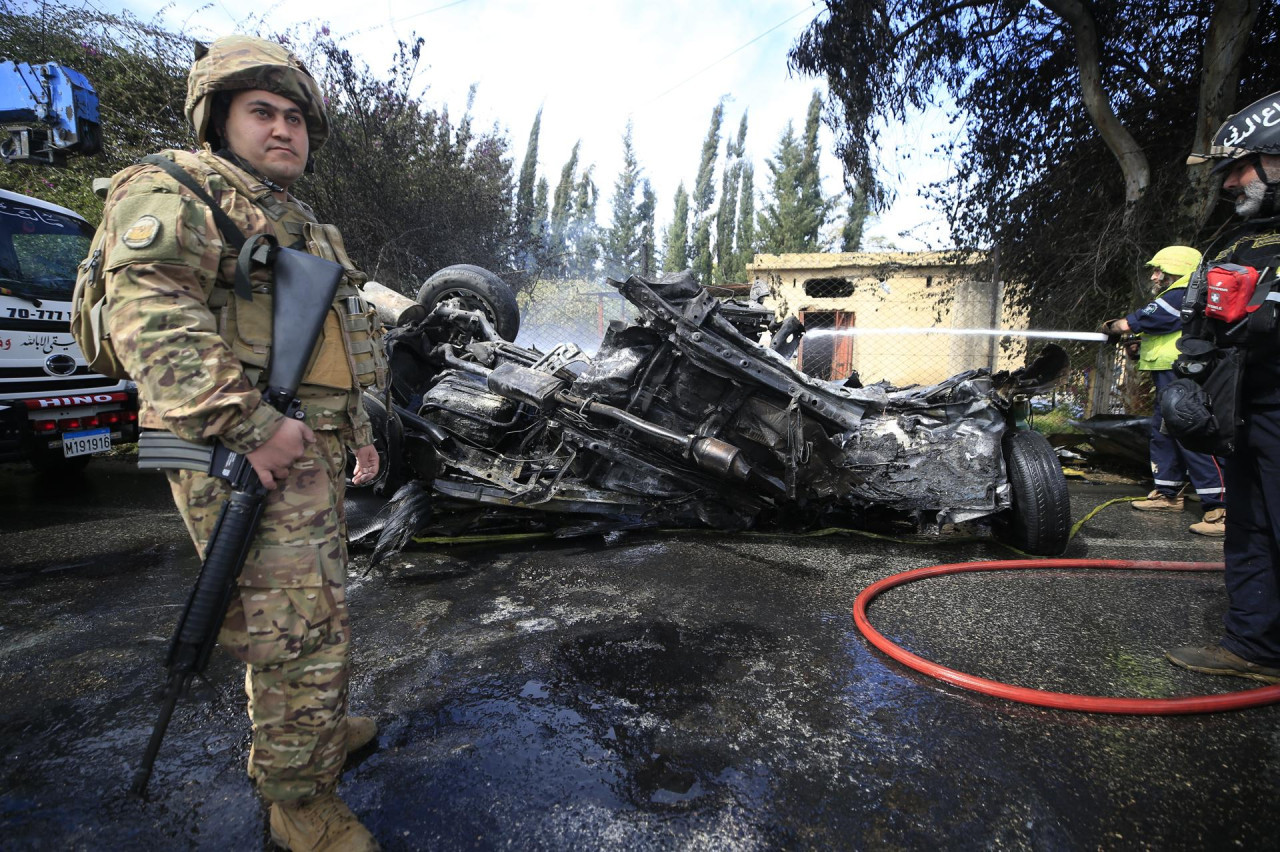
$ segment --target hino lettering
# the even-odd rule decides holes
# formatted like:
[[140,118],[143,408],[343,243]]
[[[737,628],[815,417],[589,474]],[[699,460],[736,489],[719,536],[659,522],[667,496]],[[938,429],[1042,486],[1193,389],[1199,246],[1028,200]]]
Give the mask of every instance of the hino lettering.
[[127,400],[129,395],[125,393],[104,393],[82,396],[48,398],[41,398],[25,400],[27,407],[33,409],[59,408]]

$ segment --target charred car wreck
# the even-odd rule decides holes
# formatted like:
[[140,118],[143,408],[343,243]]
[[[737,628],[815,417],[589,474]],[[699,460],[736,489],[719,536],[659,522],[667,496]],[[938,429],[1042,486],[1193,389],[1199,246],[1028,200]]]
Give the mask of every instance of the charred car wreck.
[[[808,529],[837,526],[932,532],[949,524],[972,523],[1031,553],[1054,554],[1065,548],[1070,514],[1065,482],[1053,450],[1039,434],[1014,427],[1026,393],[1054,378],[1065,364],[1065,352],[1051,345],[1033,364],[1014,372],[968,371],[934,385],[902,388],[812,379],[789,362],[805,330],[797,319],[776,323],[772,311],[752,302],[720,301],[698,285],[689,271],[651,280],[610,281],[639,313],[636,322],[611,324],[596,355],[589,357],[570,343],[545,353],[513,344],[518,318],[514,297],[499,278],[475,266],[443,269],[425,283],[411,312],[380,304],[379,310],[401,321],[386,337],[392,378],[386,396],[366,398],[384,465],[374,491],[392,498],[376,523],[359,534],[381,533],[377,558],[421,531],[448,534],[545,530],[564,536],[663,526],[708,526],[723,529]],[[756,342],[772,329],[770,346]]]

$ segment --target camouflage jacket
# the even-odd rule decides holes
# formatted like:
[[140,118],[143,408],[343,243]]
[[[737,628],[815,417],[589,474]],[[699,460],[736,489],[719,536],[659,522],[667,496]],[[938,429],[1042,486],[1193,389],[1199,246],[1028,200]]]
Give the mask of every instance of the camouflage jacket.
[[[235,272],[236,249],[225,244],[207,205],[155,165],[133,165],[113,176],[100,228],[109,230],[103,242],[107,295],[107,325],[117,353],[139,388],[141,426],[168,430],[188,440],[203,442],[216,438],[234,451],[249,452],[264,443],[274,431],[281,415],[264,401],[255,384],[259,371],[245,365],[222,336],[223,324],[216,315],[229,300]],[[196,157],[168,152],[202,184],[246,237],[275,230],[261,207],[217,172],[230,170],[242,184],[255,185],[259,181],[205,150]],[[312,429],[338,429],[353,448],[372,443],[372,431],[361,406],[359,386],[352,382],[346,392],[303,385],[298,391]],[[291,197],[285,204],[295,214],[314,222],[309,209]]]

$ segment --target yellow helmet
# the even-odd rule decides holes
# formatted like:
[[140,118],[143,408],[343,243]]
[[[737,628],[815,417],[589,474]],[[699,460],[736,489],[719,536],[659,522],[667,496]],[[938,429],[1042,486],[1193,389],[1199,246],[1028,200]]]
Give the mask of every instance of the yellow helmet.
[[1166,247],[1157,252],[1146,265],[1152,267],[1179,278],[1191,274],[1201,262],[1202,254],[1192,247],[1177,245]]
[[322,92],[301,61],[282,45],[275,42],[249,36],[233,35],[216,40],[204,50],[197,44],[197,56],[189,75],[185,112],[200,144],[217,138],[209,126],[214,98],[217,93],[253,89],[262,89],[292,100],[303,112],[308,132],[310,150],[313,154],[323,145],[330,132]]

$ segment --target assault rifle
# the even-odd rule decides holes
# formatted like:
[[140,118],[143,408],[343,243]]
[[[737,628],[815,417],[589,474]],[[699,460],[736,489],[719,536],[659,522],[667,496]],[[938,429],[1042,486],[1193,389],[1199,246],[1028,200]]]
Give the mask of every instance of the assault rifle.
[[[227,480],[233,488],[208,541],[200,573],[172,637],[167,654],[168,681],[161,711],[131,788],[134,795],[144,795],[158,751],[177,701],[194,676],[204,673],[261,518],[267,492],[246,457],[219,445],[210,447],[191,444],[165,432],[146,433],[140,443],[140,466],[198,469]],[[274,299],[272,319],[272,346],[264,400],[289,418],[302,419],[303,413],[296,394],[344,272],[341,265],[297,250],[257,244],[269,238],[258,236],[247,241],[241,251],[242,265],[251,257],[261,258],[274,267]]]

